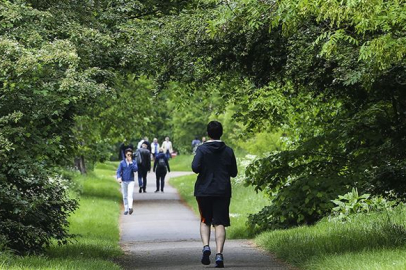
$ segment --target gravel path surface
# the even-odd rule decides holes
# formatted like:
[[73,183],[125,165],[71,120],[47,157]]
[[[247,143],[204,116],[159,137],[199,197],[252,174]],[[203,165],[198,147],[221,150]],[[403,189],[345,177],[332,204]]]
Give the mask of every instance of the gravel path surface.
[[[199,219],[181,200],[176,190],[167,183],[163,192],[155,193],[155,173],[148,173],[147,193],[138,193],[137,183],[134,192],[134,214],[126,216],[122,215],[120,222],[121,236],[120,243],[126,254],[117,262],[125,269],[198,269],[215,268],[213,251],[211,257],[212,263],[206,267],[200,263],[202,245],[200,240],[199,229]],[[249,240],[226,240],[224,251],[224,258],[225,268],[232,269],[294,269],[277,260],[270,254],[259,249]],[[190,174],[190,172],[172,172],[165,177],[167,181],[172,177]],[[215,250],[214,233],[213,231],[211,242],[212,251]]]

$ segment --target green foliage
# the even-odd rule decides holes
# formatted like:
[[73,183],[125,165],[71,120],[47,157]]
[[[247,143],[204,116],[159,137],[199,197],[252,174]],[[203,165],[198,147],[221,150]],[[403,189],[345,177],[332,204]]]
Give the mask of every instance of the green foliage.
[[47,175],[43,166],[36,164],[25,164],[18,161],[14,161],[9,168],[9,173],[0,178],[2,184],[0,190],[0,196],[2,207],[0,210],[0,234],[6,238],[5,247],[21,254],[41,252],[52,243],[53,239],[57,240],[58,244],[66,244],[68,239],[72,237],[68,232],[68,227],[69,223],[67,219],[72,211],[77,208],[77,201],[73,199],[68,198],[66,180],[55,174],[51,175]]
[[119,186],[112,176],[117,168],[117,163],[106,163],[104,164],[97,164],[94,172],[90,172],[86,175],[81,175],[77,172],[65,171],[64,174],[69,176],[69,186],[74,182],[81,194],[73,194],[80,199],[78,208],[69,218],[69,233],[76,235],[75,241],[69,241],[66,245],[60,246],[53,241],[51,246],[41,255],[20,256],[11,254],[4,252],[0,252],[0,269],[56,269],[60,270],[65,269],[92,269],[96,270],[103,269],[121,269],[115,260],[124,254],[119,245],[119,226],[120,204],[122,197],[119,190]]
[[385,210],[389,211],[396,205],[396,201],[389,201],[382,197],[373,197],[369,194],[358,195],[358,189],[354,188],[349,192],[344,195],[339,195],[337,199],[331,201],[336,205],[332,210],[332,215],[340,220],[346,220],[350,219],[350,216],[359,213],[367,213],[371,211],[377,212],[380,211]]
[[247,184],[268,193],[271,199],[271,205],[255,218],[255,222],[285,227],[314,222],[330,212],[332,205],[331,200],[349,191],[354,184],[364,193],[384,195],[391,190],[400,197],[404,197],[405,149],[406,122],[404,116],[406,109],[404,86],[405,82],[404,36],[405,1],[320,1],[316,0],[254,1],[219,2],[190,11],[187,19],[183,14],[163,19],[157,40],[165,41],[165,50],[158,49],[155,62],[162,58],[159,76],[163,81],[178,80],[192,85],[197,88],[216,84],[222,98],[222,104],[232,103],[238,106],[234,118],[250,131],[258,132],[276,130],[287,133],[286,148],[258,160],[247,171]]
[[406,264],[404,256],[406,245],[406,232],[405,207],[400,205],[384,215],[380,212],[360,213],[352,215],[351,222],[343,222],[339,220],[325,218],[313,226],[302,226],[285,230],[276,230],[265,232],[258,236],[254,241],[259,245],[282,259],[303,269],[399,269],[403,269]]
[[185,154],[181,154],[169,160],[170,164],[171,171],[187,171],[191,172],[191,166],[193,158],[193,156],[191,155]]

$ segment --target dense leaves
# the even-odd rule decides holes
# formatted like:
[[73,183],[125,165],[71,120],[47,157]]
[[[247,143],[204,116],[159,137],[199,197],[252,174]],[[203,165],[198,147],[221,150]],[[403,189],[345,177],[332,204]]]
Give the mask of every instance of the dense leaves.
[[[401,0],[393,1],[248,0],[224,1],[134,1],[130,0],[98,1],[2,1],[0,8],[0,154],[1,203],[8,203],[8,210],[1,212],[4,228],[32,228],[41,235],[40,231],[49,229],[48,238],[27,238],[27,250],[39,250],[53,238],[63,241],[67,236],[65,229],[67,217],[76,205],[61,192],[59,196],[45,193],[51,189],[60,190],[61,186],[53,174],[53,167],[72,164],[74,156],[91,163],[108,158],[111,145],[125,139],[133,140],[152,134],[160,139],[168,135],[175,140],[174,145],[184,152],[194,136],[204,136],[204,126],[208,119],[221,119],[228,131],[224,138],[237,145],[243,144],[250,132],[284,134],[283,144],[273,143],[263,151],[279,150],[260,157],[248,167],[246,183],[269,194],[271,205],[252,217],[252,223],[264,227],[285,227],[315,222],[332,209],[332,200],[356,187],[361,193],[405,195],[406,149],[405,34],[406,2]],[[42,227],[42,214],[36,220],[30,219],[32,210],[58,208],[61,216],[51,215],[50,227]],[[8,229],[1,233],[14,249],[22,242]],[[41,205],[14,213],[24,202]],[[28,195],[39,191],[38,199]],[[16,200],[5,199],[14,193]]]
[[253,217],[253,223],[263,226],[288,226],[315,222],[332,208],[331,200],[355,187],[362,192],[381,194],[392,191],[399,196],[404,197],[406,110],[404,85],[405,81],[405,23],[406,5],[404,1],[321,1],[317,0],[273,1],[246,0],[241,1],[211,1],[212,5],[203,6],[191,12],[186,19],[182,14],[162,19],[155,31],[157,39],[154,44],[165,44],[164,50],[158,47],[154,61],[160,64],[159,78],[163,80],[179,80],[201,87],[208,84],[218,84],[224,102],[239,104],[234,118],[244,123],[249,130],[281,129],[288,135],[284,151],[277,152],[256,161],[248,168],[247,183],[270,194],[271,205],[258,215]]

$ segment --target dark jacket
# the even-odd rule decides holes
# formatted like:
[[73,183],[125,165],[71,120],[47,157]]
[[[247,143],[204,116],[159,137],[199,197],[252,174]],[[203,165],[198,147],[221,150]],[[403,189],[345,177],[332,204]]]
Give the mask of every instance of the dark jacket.
[[122,143],[119,148],[119,154],[118,156],[119,160],[124,160],[126,159],[125,154],[125,150],[129,148],[133,150],[134,147],[133,146],[131,143],[127,146],[123,143]]
[[195,185],[194,195],[197,197],[202,196],[214,196],[231,197],[231,184],[230,177],[236,177],[238,172],[237,168],[236,159],[233,151],[230,147],[226,146],[224,142],[218,141],[209,141],[199,146],[196,151],[192,164],[192,170],[199,175],[198,176]]
[[150,171],[151,169],[151,158],[150,151],[147,149],[141,148],[139,149],[142,160],[142,163],[140,164],[138,164],[139,169],[143,170],[144,171]]
[[[170,171],[170,169],[168,160],[165,154],[163,153],[158,153],[155,158],[153,170],[155,173],[155,171],[159,174],[166,173],[168,169],[169,173]],[[166,166],[164,167],[159,167],[158,164],[160,159],[164,159]]]

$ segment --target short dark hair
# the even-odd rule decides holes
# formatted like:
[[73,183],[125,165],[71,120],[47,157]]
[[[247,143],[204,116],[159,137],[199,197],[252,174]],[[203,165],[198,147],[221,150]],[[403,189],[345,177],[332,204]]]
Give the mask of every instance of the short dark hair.
[[125,151],[125,155],[126,154],[129,152],[133,153],[133,150],[131,148],[127,148]]
[[223,128],[221,123],[217,121],[212,121],[208,123],[207,128],[207,133],[210,138],[215,139],[220,139],[223,133]]

